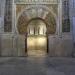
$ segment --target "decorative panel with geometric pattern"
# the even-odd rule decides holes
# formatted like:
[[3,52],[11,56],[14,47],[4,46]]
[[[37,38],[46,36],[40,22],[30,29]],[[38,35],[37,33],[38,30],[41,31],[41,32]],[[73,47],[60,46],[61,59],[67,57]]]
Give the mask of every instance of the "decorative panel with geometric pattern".
[[62,31],[65,32],[70,32],[70,24],[69,11],[69,1],[68,0],[64,0],[63,3],[63,18]]
[[12,30],[12,0],[6,0],[5,9],[5,10],[4,23],[4,32],[11,32]]

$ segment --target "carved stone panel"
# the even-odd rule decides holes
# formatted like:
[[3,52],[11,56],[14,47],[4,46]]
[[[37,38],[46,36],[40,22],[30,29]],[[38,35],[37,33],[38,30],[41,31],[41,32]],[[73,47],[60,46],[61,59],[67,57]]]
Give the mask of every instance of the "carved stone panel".
[[51,5],[38,5],[40,6],[36,5],[27,5],[29,4],[26,5],[22,4],[24,5],[19,4],[17,5],[16,6],[16,12],[17,24],[16,22],[18,30],[20,34],[25,34],[25,33],[27,29],[27,27],[26,29],[27,25],[31,19],[39,18],[44,20],[48,26],[47,28],[49,29],[47,29],[49,34],[54,34],[56,31],[56,16],[58,16],[57,11],[58,7],[57,3],[56,5],[49,4]]

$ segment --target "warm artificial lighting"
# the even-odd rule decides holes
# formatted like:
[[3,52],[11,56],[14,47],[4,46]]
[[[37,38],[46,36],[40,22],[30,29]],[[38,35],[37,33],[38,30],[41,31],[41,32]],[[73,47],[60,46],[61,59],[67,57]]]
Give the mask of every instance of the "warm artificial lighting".
[[28,35],[34,35],[32,36],[37,35],[46,35],[46,24],[41,20],[37,20],[39,19],[35,20],[32,20],[29,24],[27,29],[28,31]]
[[33,36],[32,37],[28,37],[27,40],[28,48],[31,47],[33,47],[31,48],[38,46],[36,47],[41,47],[46,46],[44,45],[48,43],[47,42],[46,37],[42,36],[36,36],[38,37]]
[[29,36],[27,39],[27,45],[28,51],[28,55],[32,55],[36,56],[45,55],[46,54],[47,46],[47,42],[46,37],[42,36]]
[[42,45],[46,44],[46,37],[38,37],[37,40],[37,42],[39,46],[44,46]]

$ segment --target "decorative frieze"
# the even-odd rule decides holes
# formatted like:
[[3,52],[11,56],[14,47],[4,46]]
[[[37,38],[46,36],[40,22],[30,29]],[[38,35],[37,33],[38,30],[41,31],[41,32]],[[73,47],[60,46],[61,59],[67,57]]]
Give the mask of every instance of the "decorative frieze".
[[14,3],[19,4],[55,4],[59,3],[59,0],[14,0]]

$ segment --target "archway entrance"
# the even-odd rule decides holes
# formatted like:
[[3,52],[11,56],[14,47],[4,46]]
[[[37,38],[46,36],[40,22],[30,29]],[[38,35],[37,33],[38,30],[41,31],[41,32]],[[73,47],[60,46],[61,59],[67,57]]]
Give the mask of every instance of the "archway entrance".
[[[53,9],[52,11],[52,6],[54,10],[54,5],[50,6],[52,5],[48,6],[42,5],[41,4],[36,6],[35,4],[31,4],[33,5],[28,5],[27,8],[24,8],[22,9],[22,5],[21,5],[17,5],[16,10],[17,8],[16,13],[18,13],[17,18],[17,26],[16,31],[19,31],[16,33],[19,33],[19,35],[24,35],[25,37],[25,50],[24,48],[26,54],[27,53],[29,55],[34,55],[34,56],[38,55],[38,56],[42,55],[46,55],[48,53],[49,49],[48,50],[49,46],[48,48],[49,42],[48,43],[49,38],[47,38],[51,35],[49,34],[56,34],[56,17],[57,19],[56,12],[55,14]],[[21,9],[19,9],[19,6],[21,7]]]
[[31,20],[28,24],[27,31],[27,51],[28,55],[37,56],[41,56],[46,55],[47,51],[47,34],[46,33],[47,29],[46,25],[44,21],[39,19],[33,19],[35,20]]

